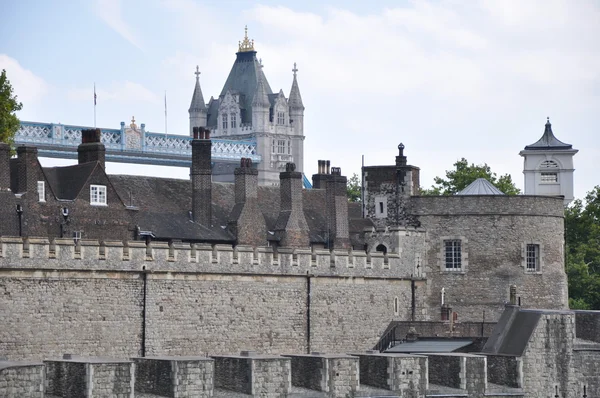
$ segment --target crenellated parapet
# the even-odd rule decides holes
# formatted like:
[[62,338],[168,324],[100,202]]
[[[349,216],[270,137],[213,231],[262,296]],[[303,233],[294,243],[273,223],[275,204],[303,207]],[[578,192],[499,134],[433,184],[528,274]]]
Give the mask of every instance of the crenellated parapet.
[[6,269],[64,270],[91,271],[129,271],[240,274],[310,275],[318,276],[409,278],[414,274],[414,264],[395,253],[366,252],[351,250],[334,250],[279,247],[281,248],[200,244],[133,241],[109,241],[35,238],[31,237],[5,237],[0,237],[0,268]]

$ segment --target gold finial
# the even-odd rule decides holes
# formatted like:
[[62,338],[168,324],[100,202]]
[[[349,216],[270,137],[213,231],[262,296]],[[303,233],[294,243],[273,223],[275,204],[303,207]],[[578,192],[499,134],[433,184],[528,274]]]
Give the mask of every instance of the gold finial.
[[135,119],[133,115],[132,118],[130,126],[133,129],[137,129],[137,125],[135,123]]
[[248,39],[247,30],[247,24],[245,27],[245,35],[243,41],[239,42],[239,45],[238,52],[246,52],[255,51],[254,46],[254,40],[250,40]]

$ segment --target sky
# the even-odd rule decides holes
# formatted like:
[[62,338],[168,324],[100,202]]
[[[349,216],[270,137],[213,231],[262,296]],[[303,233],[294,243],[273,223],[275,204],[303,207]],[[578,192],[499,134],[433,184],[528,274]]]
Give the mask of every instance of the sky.
[[[366,165],[394,164],[398,143],[404,143],[409,163],[421,168],[421,186],[428,187],[461,157],[475,164],[487,163],[497,175],[510,174],[518,187],[523,188],[523,160],[518,151],[540,139],[548,116],[556,136],[580,151],[575,157],[575,197],[581,198],[600,182],[597,166],[600,151],[600,0],[541,0],[331,1],[276,1],[110,0],[68,1],[21,0],[0,2],[0,69],[5,69],[23,108],[18,114],[21,120],[93,126],[93,86],[97,89],[97,126],[118,129],[121,121],[145,123],[147,131],[165,132],[164,99],[166,94],[168,110],[167,133],[188,135],[188,111],[195,82],[194,68],[199,65],[202,90],[206,100],[219,94],[234,61],[246,24],[272,89],[289,95],[294,61],[298,66],[298,81],[305,108],[305,174],[309,177],[317,171],[317,159],[328,159],[347,176],[360,172],[362,155]],[[107,171],[112,174],[137,174],[189,178],[186,168],[108,164]],[[69,160],[41,159],[44,166],[70,164]]]

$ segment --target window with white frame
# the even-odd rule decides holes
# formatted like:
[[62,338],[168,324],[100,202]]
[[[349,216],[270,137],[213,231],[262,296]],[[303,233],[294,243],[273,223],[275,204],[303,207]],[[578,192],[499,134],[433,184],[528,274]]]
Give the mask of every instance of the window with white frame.
[[444,262],[446,270],[462,270],[462,247],[460,239],[451,239],[449,240],[444,240]]
[[541,172],[541,182],[544,183],[554,183],[558,182],[558,174],[556,173]]
[[286,148],[286,140],[278,140],[277,147],[277,153],[280,154],[285,154]]
[[225,112],[223,115],[222,113],[222,128],[223,130],[227,130],[228,126],[228,116]]
[[37,184],[37,188],[38,198],[39,202],[45,202],[45,182],[43,181],[38,181]]
[[283,112],[279,111],[277,114],[277,124],[280,125],[284,125],[285,123],[285,112]]
[[526,271],[531,272],[536,272],[540,270],[540,248],[539,244],[526,244]]
[[90,204],[93,205],[106,205],[107,203],[106,186],[100,185],[91,185],[90,188]]

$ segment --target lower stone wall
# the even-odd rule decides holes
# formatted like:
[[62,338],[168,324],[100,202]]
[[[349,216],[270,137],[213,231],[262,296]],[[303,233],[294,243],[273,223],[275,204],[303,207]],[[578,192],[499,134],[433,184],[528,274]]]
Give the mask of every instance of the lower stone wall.
[[44,370],[42,364],[20,365],[7,367],[3,367],[0,361],[0,397],[38,398],[43,398],[44,395],[43,390],[44,378],[43,374]]
[[574,370],[576,385],[571,388],[580,396],[583,397],[583,388],[585,385],[587,397],[600,397],[600,351],[597,347],[596,350],[576,350],[573,357],[574,363]]
[[519,367],[518,358],[513,356],[489,355],[487,357],[487,365],[488,381],[498,385],[516,388],[520,387],[519,382]]
[[[129,358],[144,355],[203,355],[230,354],[249,349],[262,353],[348,352],[369,349],[375,345],[391,321],[405,319],[411,316],[411,281],[402,279],[349,277],[314,277],[283,275],[252,275],[189,273],[144,273],[137,271],[76,271],[0,270],[0,317],[11,320],[0,327],[0,354],[10,359],[38,359],[61,356],[67,352],[85,356],[108,356],[118,358]],[[416,297],[422,303],[425,292],[424,286]],[[399,306],[397,313],[394,302],[397,297]]]

